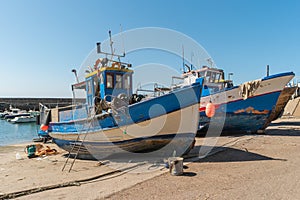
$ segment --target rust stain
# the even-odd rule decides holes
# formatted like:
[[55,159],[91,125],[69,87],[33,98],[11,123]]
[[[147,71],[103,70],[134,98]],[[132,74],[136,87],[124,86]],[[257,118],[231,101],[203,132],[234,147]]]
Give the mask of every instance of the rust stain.
[[251,114],[251,113],[254,114],[259,114],[257,115],[262,114],[268,114],[269,112],[269,110],[264,110],[262,111],[256,110],[252,107],[249,107],[245,109],[241,109],[234,112],[234,114],[246,113]]

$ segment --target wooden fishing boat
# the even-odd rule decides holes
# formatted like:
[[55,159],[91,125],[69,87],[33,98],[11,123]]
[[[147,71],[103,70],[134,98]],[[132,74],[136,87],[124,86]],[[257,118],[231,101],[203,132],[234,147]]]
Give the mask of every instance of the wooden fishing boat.
[[[295,75],[293,72],[280,73],[244,83],[236,86],[234,86],[231,80],[225,80],[224,71],[220,69],[205,67],[195,70],[190,70],[182,75],[183,85],[187,85],[193,83],[198,77],[204,77],[204,85],[201,97],[199,112],[200,116],[199,121],[199,130],[205,132],[207,131],[211,121],[213,122],[213,126],[218,127],[223,132],[227,132],[231,133],[242,132],[255,133],[264,129],[265,129],[271,114],[275,110],[278,99],[282,91],[286,85]],[[215,112],[213,116],[208,116],[207,109],[207,104],[213,104]]]
[[203,79],[199,78],[192,84],[162,92],[160,96],[143,96],[132,93],[132,77],[133,71],[130,64],[104,58],[96,61],[93,72],[87,73],[84,81],[72,85],[73,94],[75,90],[84,90],[86,93],[86,103],[82,104],[75,103],[73,106],[51,109],[49,120],[40,127],[44,130],[48,132],[54,142],[61,148],[81,158],[90,159],[103,159],[118,154],[135,153],[135,155],[141,153],[153,154],[157,157],[179,156],[187,152],[193,144],[198,125],[198,108],[202,87]]

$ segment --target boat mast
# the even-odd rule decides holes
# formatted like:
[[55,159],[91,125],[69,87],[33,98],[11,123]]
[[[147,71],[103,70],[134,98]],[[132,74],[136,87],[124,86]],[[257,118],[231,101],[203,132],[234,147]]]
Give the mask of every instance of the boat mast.
[[97,52],[98,54],[102,54],[107,56],[111,56],[111,59],[109,60],[113,60],[113,57],[118,57],[120,60],[120,57],[125,57],[125,49],[122,55],[115,54],[113,47],[113,41],[111,37],[111,32],[109,29],[109,33],[110,43],[111,53],[103,52],[101,49],[101,42],[98,42],[96,43],[97,47]]
[[111,36],[111,30],[109,30],[109,37],[110,41],[111,55],[111,60],[113,60],[114,55],[113,42]]
[[182,72],[185,73],[185,66],[184,53],[184,47],[182,44],[182,62],[183,60],[182,67]]

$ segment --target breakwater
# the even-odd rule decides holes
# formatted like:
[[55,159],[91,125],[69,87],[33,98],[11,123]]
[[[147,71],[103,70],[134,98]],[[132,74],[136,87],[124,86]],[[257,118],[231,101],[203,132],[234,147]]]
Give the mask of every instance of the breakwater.
[[59,106],[67,106],[72,104],[73,99],[71,98],[0,98],[0,111],[2,111],[8,109],[11,104],[12,107],[16,107],[25,110],[38,110],[39,108],[39,103],[43,103],[41,104],[48,106],[46,107],[53,108]]

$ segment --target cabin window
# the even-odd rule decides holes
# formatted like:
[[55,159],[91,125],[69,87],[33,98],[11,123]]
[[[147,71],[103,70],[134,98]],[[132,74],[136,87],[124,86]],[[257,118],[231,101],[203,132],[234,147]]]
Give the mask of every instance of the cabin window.
[[124,88],[126,89],[130,89],[131,81],[131,76],[129,74],[125,74],[124,77]]
[[87,94],[92,94],[92,85],[91,81],[88,81],[87,84]]
[[107,73],[106,76],[106,88],[113,88],[113,74]]
[[198,77],[205,77],[205,72],[203,71],[199,72],[198,73]]
[[116,86],[114,86],[118,89],[122,88],[122,75],[120,74],[116,74]]
[[216,78],[215,79],[218,83],[220,80],[221,73],[220,75],[220,73],[216,73]]
[[94,80],[94,84],[95,96],[98,97],[100,96],[100,89],[99,80],[95,75]]
[[216,78],[216,72],[211,72],[211,78],[210,82],[215,82]]
[[205,78],[207,83],[209,83],[211,79],[211,72],[209,71],[207,71]]

